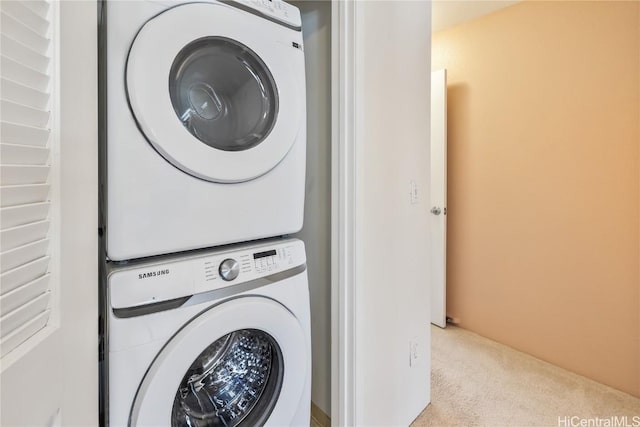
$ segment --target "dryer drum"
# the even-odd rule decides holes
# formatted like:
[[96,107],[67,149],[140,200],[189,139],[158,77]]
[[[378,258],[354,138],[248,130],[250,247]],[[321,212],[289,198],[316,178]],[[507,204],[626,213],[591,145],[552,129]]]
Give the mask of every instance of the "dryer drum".
[[196,359],[183,377],[175,397],[172,412],[172,427],[191,426],[196,427],[211,426],[220,426],[231,427],[241,425],[252,426],[264,424],[274,408],[282,385],[283,369],[282,354],[278,345],[270,335],[257,329],[245,329],[232,332],[217,340],[207,347]]
[[278,94],[274,79],[268,68],[256,53],[240,42],[222,37],[204,37],[190,43],[181,50],[176,57],[171,68],[169,80],[169,91],[174,110],[185,128],[193,135],[205,144],[217,149],[227,151],[240,151],[249,149],[257,145],[265,139],[271,131],[276,121],[278,110]]

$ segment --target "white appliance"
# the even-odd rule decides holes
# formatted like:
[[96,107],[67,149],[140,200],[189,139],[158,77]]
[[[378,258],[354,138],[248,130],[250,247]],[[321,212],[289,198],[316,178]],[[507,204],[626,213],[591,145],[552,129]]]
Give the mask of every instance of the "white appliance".
[[249,0],[240,2],[132,1],[103,2],[102,23],[106,31],[106,136],[106,234],[108,258],[118,261],[290,234],[301,230],[303,219],[305,181],[306,113],[304,57],[300,14],[297,8],[279,0]]
[[304,243],[293,239],[280,239],[254,246],[246,245],[219,251],[204,251],[179,257],[163,257],[152,262],[137,262],[121,267],[113,267],[108,276],[109,311],[108,316],[109,426],[257,426],[308,426],[310,419],[311,354],[309,301]]

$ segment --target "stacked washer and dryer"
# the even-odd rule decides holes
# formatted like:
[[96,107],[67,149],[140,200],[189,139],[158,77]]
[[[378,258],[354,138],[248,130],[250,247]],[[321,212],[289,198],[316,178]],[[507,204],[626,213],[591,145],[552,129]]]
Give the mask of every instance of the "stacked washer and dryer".
[[204,426],[309,425],[310,415],[311,352],[309,302],[304,243],[286,236],[302,228],[305,184],[306,114],[304,56],[299,9],[279,0],[213,1],[182,1],[148,0],[131,2],[105,1],[101,4],[103,90],[104,197],[103,204],[106,261],[103,279],[103,423],[112,426]]

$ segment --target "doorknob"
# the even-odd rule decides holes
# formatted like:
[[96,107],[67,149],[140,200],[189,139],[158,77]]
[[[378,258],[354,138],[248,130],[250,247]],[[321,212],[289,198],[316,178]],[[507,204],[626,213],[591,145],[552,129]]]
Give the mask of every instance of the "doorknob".
[[440,208],[438,207],[434,207],[429,211],[433,214],[436,215],[440,215],[441,211],[442,212]]

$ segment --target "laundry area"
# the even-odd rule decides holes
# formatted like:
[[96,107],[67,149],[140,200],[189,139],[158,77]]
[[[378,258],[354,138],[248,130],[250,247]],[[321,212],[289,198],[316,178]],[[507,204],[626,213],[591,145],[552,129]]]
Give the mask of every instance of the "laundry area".
[[288,237],[302,229],[305,196],[306,104],[304,47],[299,9],[283,2],[250,4],[125,2],[101,2],[101,36],[105,47],[101,59],[103,112],[103,193],[105,264],[103,290],[102,412],[104,425],[305,425],[310,421],[311,387],[311,342],[309,290],[304,242]]
[[640,426],[640,76],[640,3],[623,1],[567,2],[505,1],[219,0],[1,0],[0,9],[0,426],[198,427],[461,426],[583,425],[597,419]]

